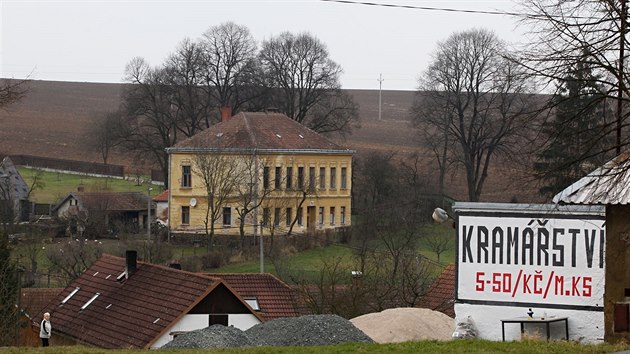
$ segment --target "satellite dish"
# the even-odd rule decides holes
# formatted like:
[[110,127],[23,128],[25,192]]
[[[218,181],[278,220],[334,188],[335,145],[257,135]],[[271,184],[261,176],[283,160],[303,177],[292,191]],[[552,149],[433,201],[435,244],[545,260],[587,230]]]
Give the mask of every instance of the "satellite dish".
[[190,201],[190,206],[195,207],[197,205],[197,201],[196,198],[191,198]]
[[440,208],[436,208],[433,213],[432,216],[433,219],[438,223],[443,223],[448,220],[449,216],[447,212],[444,209]]

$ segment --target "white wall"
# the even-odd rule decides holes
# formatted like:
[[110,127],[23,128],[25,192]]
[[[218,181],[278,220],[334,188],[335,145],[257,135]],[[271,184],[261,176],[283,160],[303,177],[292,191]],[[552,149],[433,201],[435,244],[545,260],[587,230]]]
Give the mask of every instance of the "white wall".
[[[498,341],[502,341],[502,332],[501,319],[506,319],[527,316],[528,307],[498,306],[487,306],[455,303],[456,323],[468,316],[471,317],[477,329],[479,338]],[[538,317],[546,312],[547,316],[568,317],[569,339],[585,343],[603,343],[604,333],[604,311],[593,311],[571,310],[533,307],[534,316]],[[505,341],[520,340],[520,324],[505,323]],[[564,339],[565,327],[563,321],[551,323],[550,330],[552,339]],[[526,333],[537,334],[546,339],[546,325],[529,324],[525,326]]]
[[233,326],[242,330],[246,330],[252,327],[257,324],[262,323],[252,314],[230,314],[228,318],[228,325]]

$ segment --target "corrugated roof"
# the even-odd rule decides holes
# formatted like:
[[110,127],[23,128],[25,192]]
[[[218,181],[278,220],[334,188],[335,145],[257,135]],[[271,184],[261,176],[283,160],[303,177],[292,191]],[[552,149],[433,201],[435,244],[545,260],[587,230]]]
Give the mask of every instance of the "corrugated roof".
[[[182,316],[215,289],[222,287],[232,292],[220,279],[137,261],[137,269],[125,281],[116,280],[126,269],[126,258],[104,255],[75,280],[41,311],[50,311],[54,331],[89,345],[105,348],[145,348],[156,340]],[[80,289],[61,306],[62,301],[77,288]],[[36,325],[41,321],[41,312],[34,321]],[[86,307],[90,299],[95,299]]]
[[281,280],[268,273],[211,273],[210,276],[222,279],[244,299],[256,299],[260,307],[260,311],[265,321],[285,317],[295,317],[300,315],[295,305],[296,301],[294,290]]
[[189,138],[178,143],[167,150],[171,152],[204,149],[220,149],[228,151],[250,150],[254,149],[263,150],[301,150],[310,151],[317,150],[336,151],[349,153],[353,151],[345,149],[318,133],[302,125],[284,114],[261,112],[241,112],[226,121],[217,124]]
[[618,156],[566,188],[553,198],[553,203],[580,204],[598,204],[602,205],[613,204],[620,204],[624,205],[630,203],[630,151],[626,151]]

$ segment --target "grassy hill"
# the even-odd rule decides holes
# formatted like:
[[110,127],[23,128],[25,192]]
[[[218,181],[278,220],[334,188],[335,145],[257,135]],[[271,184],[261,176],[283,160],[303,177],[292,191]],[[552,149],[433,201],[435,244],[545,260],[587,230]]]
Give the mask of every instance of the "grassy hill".
[[[120,102],[120,94],[124,85],[117,84],[41,81],[30,81],[30,93],[19,103],[0,111],[0,154],[22,154],[94,162],[103,162],[98,153],[87,150],[84,146],[88,129],[92,122],[101,118],[105,113],[116,109]],[[359,157],[373,151],[389,153],[395,152],[401,159],[414,152],[419,153],[427,183],[435,183],[436,169],[430,152],[418,148],[415,130],[411,128],[408,113],[415,95],[414,91],[382,91],[382,120],[378,121],[378,90],[347,90],[359,105],[360,126],[344,139],[338,137],[332,138],[342,144],[356,150]],[[539,201],[535,186],[530,179],[530,171],[511,161],[498,161],[491,169],[482,201],[508,202],[515,199],[521,202]],[[447,181],[447,193],[460,200],[466,200],[465,174],[461,171],[450,175]],[[108,163],[127,165],[134,163],[123,153],[114,153]]]

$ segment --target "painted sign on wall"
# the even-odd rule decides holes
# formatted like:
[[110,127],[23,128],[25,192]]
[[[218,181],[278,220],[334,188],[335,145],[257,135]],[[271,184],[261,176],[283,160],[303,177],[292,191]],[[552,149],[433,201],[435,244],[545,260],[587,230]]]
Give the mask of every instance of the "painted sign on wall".
[[458,300],[462,302],[512,305],[516,303],[556,305],[574,308],[594,309],[603,307],[604,283],[605,220],[603,216],[571,213],[511,213],[481,212],[467,213],[463,210],[458,213],[457,225],[458,229]]

